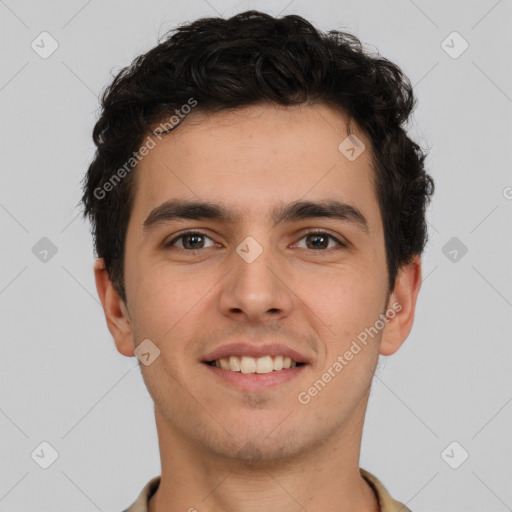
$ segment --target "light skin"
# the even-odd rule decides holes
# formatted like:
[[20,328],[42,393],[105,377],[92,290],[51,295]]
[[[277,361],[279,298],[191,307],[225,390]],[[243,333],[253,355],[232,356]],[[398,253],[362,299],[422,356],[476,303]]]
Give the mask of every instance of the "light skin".
[[[418,255],[400,269],[391,297],[388,291],[383,225],[372,181],[371,142],[352,121],[350,130],[365,144],[366,150],[352,162],[337,149],[347,135],[347,117],[324,104],[290,108],[260,105],[214,114],[192,113],[176,131],[164,136],[137,167],[135,199],[127,231],[124,269],[127,303],[123,303],[113,287],[101,257],[94,268],[98,293],[104,308],[107,324],[119,352],[130,358],[139,342],[148,338],[160,349],[160,357],[140,369],[154,403],[162,466],[160,487],[150,502],[150,511],[253,512],[264,510],[286,512],[378,512],[378,503],[372,490],[359,473],[360,446],[369,390],[379,355],[391,355],[398,350],[412,329],[416,300],[421,284],[421,261]],[[208,352],[230,342],[266,343],[270,340],[294,348],[310,360],[296,378],[266,390],[243,392],[213,377],[201,359]],[[274,223],[270,215],[273,208],[297,201],[339,200],[358,209],[366,219],[368,229],[348,219],[317,217]],[[157,222],[145,230],[144,223],[152,210],[171,199],[220,203],[238,217],[231,223],[210,219],[182,219]],[[401,307],[379,332],[308,404],[299,403],[298,394],[309,389],[350,347],[359,334],[374,324],[394,303]],[[248,237],[252,237],[264,251],[250,264],[235,250]],[[202,233],[175,240],[174,246],[165,247],[186,229]],[[308,234],[307,229],[319,229],[323,234]]]

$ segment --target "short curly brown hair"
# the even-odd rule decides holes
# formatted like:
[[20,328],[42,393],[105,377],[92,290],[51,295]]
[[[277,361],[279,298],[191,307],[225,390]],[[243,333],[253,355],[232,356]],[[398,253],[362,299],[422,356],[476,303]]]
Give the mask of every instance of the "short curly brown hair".
[[125,169],[128,160],[136,170],[135,155],[149,132],[149,127],[171,116],[192,98],[197,102],[196,111],[211,112],[269,102],[282,105],[298,105],[311,102],[321,102],[347,113],[371,139],[375,189],[383,222],[388,273],[389,292],[393,289],[399,268],[411,261],[413,255],[422,253],[427,241],[426,208],[434,191],[434,180],[425,172],[424,163],[427,153],[408,137],[403,127],[417,104],[410,82],[398,66],[377,54],[367,52],[358,38],[349,33],[333,30],[323,34],[301,16],[289,15],[279,18],[252,9],[229,18],[203,18],[181,26],[167,34],[159,44],[121,70],[103,93],[101,100],[102,111],[92,133],[97,150],[83,181],[83,216],[90,218],[97,257],[103,257],[112,283],[126,304],[123,264],[126,233],[134,196],[133,172],[125,172],[116,186],[107,186],[116,170]]

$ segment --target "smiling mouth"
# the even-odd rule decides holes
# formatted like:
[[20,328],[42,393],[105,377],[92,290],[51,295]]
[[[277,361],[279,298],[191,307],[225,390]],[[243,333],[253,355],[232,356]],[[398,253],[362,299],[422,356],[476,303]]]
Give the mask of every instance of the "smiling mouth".
[[304,363],[294,361],[289,357],[279,356],[271,356],[269,355],[257,358],[246,356],[237,356],[233,355],[204,363],[219,368],[223,370],[247,374],[263,374],[290,369],[295,367],[304,365]]

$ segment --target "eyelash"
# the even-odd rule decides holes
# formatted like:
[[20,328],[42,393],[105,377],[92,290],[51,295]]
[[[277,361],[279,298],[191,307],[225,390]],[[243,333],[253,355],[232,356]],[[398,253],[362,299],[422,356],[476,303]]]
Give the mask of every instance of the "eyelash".
[[[309,235],[318,234],[325,235],[335,241],[336,241],[339,246],[343,248],[347,248],[348,246],[337,238],[324,230],[320,229],[311,229],[303,234],[299,240],[301,240]],[[165,248],[169,248],[173,246],[174,243],[183,238],[190,235],[198,235],[212,239],[207,235],[199,231],[192,230],[183,232],[178,236],[173,239],[164,245]],[[188,252],[195,252],[194,250],[178,248],[179,249]],[[326,252],[330,249],[324,249],[324,250],[314,251],[316,252]],[[197,252],[203,249],[196,249]]]

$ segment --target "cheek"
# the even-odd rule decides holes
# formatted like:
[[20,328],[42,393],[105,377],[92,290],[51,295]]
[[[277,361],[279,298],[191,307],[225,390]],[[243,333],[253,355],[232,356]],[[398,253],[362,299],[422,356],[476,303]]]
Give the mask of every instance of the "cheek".
[[338,272],[329,273],[329,275],[310,275],[310,279],[297,290],[297,295],[308,306],[310,319],[317,327],[317,331],[325,341],[325,345],[328,350],[328,357],[332,358],[346,350],[357,336],[375,324],[383,310],[385,297],[385,286],[381,278],[370,272],[365,274],[360,268],[346,266]]
[[[151,268],[140,266],[137,274],[133,274],[131,292],[134,298],[134,313],[137,336],[137,341],[148,338],[155,342],[161,350],[161,356],[169,360],[169,367],[173,367],[174,361],[185,358],[186,341],[195,339],[194,333],[198,325],[204,322],[204,314],[205,308],[211,309],[211,299],[215,289],[214,285],[220,278],[216,275],[208,275],[195,269],[182,267],[172,269],[167,262],[159,264],[154,264]],[[168,349],[172,344],[172,350]]]

